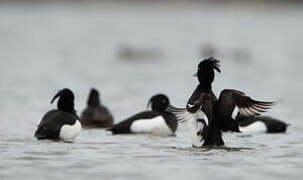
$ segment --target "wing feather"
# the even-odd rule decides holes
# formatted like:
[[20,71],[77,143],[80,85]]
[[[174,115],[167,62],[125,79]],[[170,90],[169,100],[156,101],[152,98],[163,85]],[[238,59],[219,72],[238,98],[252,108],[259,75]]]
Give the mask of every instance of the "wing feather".
[[176,117],[178,121],[178,122],[182,123],[190,119],[191,118],[193,118],[193,114],[189,113],[186,108],[177,108],[171,105],[170,104],[167,110],[168,111],[174,114]]
[[251,116],[260,115],[260,114],[265,112],[272,107],[275,103],[276,102],[271,102],[259,101],[255,100],[248,96],[243,93],[243,92],[235,90],[230,90],[231,94],[232,92],[233,99],[239,109],[240,114],[244,116]]
[[[235,104],[235,108],[234,108],[232,113],[232,117],[234,120],[236,116],[237,118],[238,113],[243,116],[251,116],[260,115],[260,114],[265,112],[269,109],[273,107],[272,106],[276,104],[275,102],[271,102],[259,101],[255,100],[248,96],[244,93],[240,91],[236,90],[234,90],[226,89],[222,91],[220,96],[225,97],[223,98],[227,97],[227,101],[231,100],[232,101],[233,100]],[[232,99],[232,100],[230,99],[231,97]]]

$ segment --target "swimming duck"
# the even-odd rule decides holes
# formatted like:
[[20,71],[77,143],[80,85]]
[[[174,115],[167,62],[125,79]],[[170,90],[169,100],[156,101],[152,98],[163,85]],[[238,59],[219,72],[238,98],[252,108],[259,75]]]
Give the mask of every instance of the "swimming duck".
[[[212,83],[214,80],[215,75],[215,71],[221,73],[220,66],[220,61],[212,57],[210,57],[201,61],[198,66],[197,72],[194,76],[198,78],[199,84],[188,101],[187,108],[192,107],[194,103],[199,97],[200,93],[211,93],[212,99],[214,103],[217,99],[212,90]],[[239,127],[241,132],[248,133],[281,133],[286,132],[288,125],[284,122],[274,118],[266,116],[252,116],[248,117],[244,116],[238,116]]]
[[252,117],[240,117],[238,120],[240,131],[248,134],[267,133],[285,133],[289,124],[286,123],[280,120],[267,116],[254,116]]
[[35,137],[39,140],[47,139],[60,140],[60,139],[66,142],[73,142],[75,138],[79,135],[82,129],[81,124],[74,108],[74,95],[72,91],[68,89],[62,89],[54,96],[51,102],[52,104],[58,97],[59,99],[57,105],[57,109],[52,110],[46,113],[38,125],[38,128],[35,133]]
[[194,103],[192,107],[188,108],[177,108],[171,105],[169,106],[168,111],[172,112],[177,117],[178,121],[186,122],[192,139],[193,147],[210,146],[221,146],[225,144],[222,138],[222,132],[231,131],[236,132],[240,132],[240,131],[237,119],[238,116],[248,117],[258,115],[263,112],[270,108],[275,103],[271,102],[267,102],[257,101],[250,98],[240,91],[236,90],[230,90],[226,89],[221,92],[218,100],[213,103],[212,94],[210,93],[201,93],[199,99]]
[[151,104],[152,111],[147,111],[141,112],[113,126],[113,127],[107,130],[111,131],[114,134],[132,134],[130,133],[137,134],[144,133],[162,135],[172,135],[176,132],[178,123],[176,117],[172,113],[167,111],[167,109],[170,103],[168,97],[163,94],[158,94],[151,97],[148,103],[149,107]]
[[87,107],[85,109],[82,113],[80,119],[80,121],[83,127],[88,128],[102,128],[111,127],[113,124],[113,117],[109,110],[103,105],[101,104],[99,96],[99,92],[96,89],[92,88],[89,95],[87,103]]

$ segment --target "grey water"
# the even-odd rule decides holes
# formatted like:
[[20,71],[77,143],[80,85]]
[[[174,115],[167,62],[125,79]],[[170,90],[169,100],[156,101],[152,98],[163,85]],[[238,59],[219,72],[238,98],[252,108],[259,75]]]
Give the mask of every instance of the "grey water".
[[[0,173],[0,179],[138,179],[242,179],[301,179],[303,166],[303,122],[302,118],[303,94],[302,74],[303,44],[303,6],[253,6],[194,4],[195,5],[143,4],[77,3],[73,4],[65,3],[16,4],[0,2]],[[76,95],[75,104],[79,115],[85,107],[87,95],[92,86],[100,90],[102,102],[113,112],[116,123],[146,108],[147,100],[156,93],[164,93],[168,95],[172,104],[178,107],[184,107],[187,100],[197,85],[197,80],[192,77],[200,60],[210,54],[221,60],[222,74],[217,74],[213,88],[217,96],[224,87],[238,89],[257,99],[280,102],[266,114],[290,123],[287,133],[266,135],[224,134],[226,147],[209,149],[192,149],[190,138],[184,125],[180,125],[175,137],[164,137],[144,135],[112,136],[104,130],[84,130],[74,143],[69,143],[46,141],[36,141],[33,135],[37,124],[45,112],[56,107],[49,102],[58,89],[67,87],[72,89]],[[206,49],[213,51],[207,55]]]

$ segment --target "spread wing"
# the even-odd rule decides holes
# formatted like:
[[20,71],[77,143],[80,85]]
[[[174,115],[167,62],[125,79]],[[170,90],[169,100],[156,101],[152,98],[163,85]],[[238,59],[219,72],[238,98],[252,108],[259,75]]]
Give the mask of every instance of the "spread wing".
[[188,111],[186,108],[178,108],[171,105],[170,104],[167,110],[168,111],[174,114],[178,121],[178,122],[182,123],[189,119],[194,118],[194,114],[193,114],[189,112]]
[[259,101],[255,100],[250,97],[246,95],[242,92],[237,90],[225,90],[224,94],[225,93],[229,93],[232,95],[232,99],[233,99],[235,103],[235,107],[233,112],[232,114],[232,118],[234,118],[234,120],[238,113],[243,116],[251,116],[260,115],[260,114],[265,112],[272,107],[275,103],[276,102],[271,102]]

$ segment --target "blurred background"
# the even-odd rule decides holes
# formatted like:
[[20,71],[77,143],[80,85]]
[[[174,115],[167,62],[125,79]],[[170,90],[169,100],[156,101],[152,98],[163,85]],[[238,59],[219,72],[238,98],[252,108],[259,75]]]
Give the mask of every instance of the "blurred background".
[[[116,123],[137,112],[145,110],[147,102],[151,96],[157,93],[164,93],[168,95],[172,104],[178,107],[184,107],[191,94],[197,86],[198,81],[192,77],[199,62],[205,58],[212,56],[221,61],[222,74],[217,74],[213,87],[216,94],[225,88],[238,89],[257,99],[282,101],[267,114],[293,124],[289,129],[290,134],[281,142],[276,142],[275,146],[288,143],[288,151],[295,155],[292,160],[288,158],[285,167],[278,163],[286,159],[278,159],[272,162],[267,162],[271,167],[253,164],[257,159],[248,159],[249,165],[232,171],[224,168],[231,165],[236,158],[232,155],[228,162],[221,162],[218,157],[212,157],[223,167],[221,176],[232,179],[242,179],[263,177],[275,179],[286,177],[299,178],[303,163],[295,160],[302,158],[302,153],[297,155],[298,147],[289,144],[299,144],[303,127],[301,116],[303,93],[302,89],[303,41],[303,6],[300,1],[250,0],[188,0],[53,0],[0,0],[0,131],[2,158],[5,163],[0,168],[0,174],[7,178],[18,178],[22,175],[32,174],[32,178],[64,176],[67,174],[51,175],[45,176],[50,168],[57,169],[42,158],[56,160],[65,155],[67,160],[74,159],[73,163],[69,164],[62,163],[59,168],[71,169],[70,172],[78,172],[76,179],[92,171],[80,171],[91,166],[78,167],[73,165],[83,161],[79,156],[86,153],[91,154],[90,149],[82,149],[72,153],[75,147],[87,147],[84,142],[94,141],[89,145],[99,150],[103,141],[109,142],[116,141],[103,134],[84,132],[77,144],[63,146],[63,154],[48,154],[49,147],[45,146],[42,150],[33,137],[36,126],[45,112],[56,106],[49,104],[52,97],[60,88],[71,88],[76,96],[75,104],[79,115],[84,108],[91,87],[97,88],[101,94],[101,101],[112,111]],[[133,167],[141,167],[142,174],[138,175],[135,168],[126,169],[130,178],[137,179],[172,178],[177,179],[201,176],[197,168],[202,161],[197,161],[195,168],[190,162],[197,156],[183,157],[187,152],[162,160],[168,154],[161,150],[155,166],[147,167],[135,163]],[[263,136],[248,140],[227,140],[228,144],[249,146],[259,149],[254,155],[259,160],[270,159],[273,152],[269,150],[268,157],[262,152],[270,140],[264,140],[259,144]],[[180,160],[189,166],[180,174],[172,175],[163,171],[156,175],[151,173],[149,168],[157,170],[157,164],[161,161],[166,169],[175,170],[170,160],[182,156]],[[181,130],[177,139],[165,140],[161,146],[170,145],[171,140],[176,147],[191,147],[186,131]],[[114,172],[99,166],[94,175],[103,170],[108,179],[123,178],[126,172],[121,170]],[[115,158],[123,156],[107,156],[103,154],[115,152],[116,146],[102,153],[110,163]],[[246,176],[236,176],[241,172],[251,168],[262,167],[263,170],[256,169]],[[42,173],[36,172],[34,164],[38,162],[44,164]],[[101,162],[89,161],[101,155],[96,153],[84,159],[92,164]],[[279,150],[277,157],[289,157]],[[210,169],[204,176],[214,177]],[[151,153],[158,150],[146,148],[147,153]],[[126,146],[132,152],[146,154],[146,152],[137,152]],[[225,153],[219,153],[219,157],[226,157]],[[21,175],[13,173],[17,168]],[[109,164],[109,167],[116,168],[115,164]],[[168,155],[176,152],[170,149]],[[100,135],[102,139],[93,139]],[[287,168],[288,172],[280,171]],[[29,164],[28,169],[22,169]],[[218,173],[215,177],[221,177]],[[215,168],[219,166],[209,166]]]

